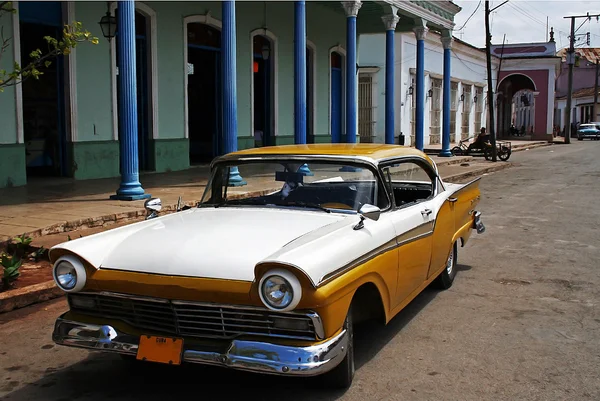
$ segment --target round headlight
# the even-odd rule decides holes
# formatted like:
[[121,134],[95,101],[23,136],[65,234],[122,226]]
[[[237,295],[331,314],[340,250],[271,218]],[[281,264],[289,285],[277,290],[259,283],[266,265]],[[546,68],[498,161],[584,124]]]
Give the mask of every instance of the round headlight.
[[53,272],[54,280],[61,289],[66,292],[75,292],[79,291],[84,287],[86,280],[86,274],[85,269],[80,261],[72,255],[66,255],[57,260],[54,266]]
[[259,291],[262,302],[270,309],[280,311],[287,311],[291,310],[297,306],[301,298],[301,286],[297,278],[291,273],[285,270],[278,269],[269,271],[264,275],[259,284]]

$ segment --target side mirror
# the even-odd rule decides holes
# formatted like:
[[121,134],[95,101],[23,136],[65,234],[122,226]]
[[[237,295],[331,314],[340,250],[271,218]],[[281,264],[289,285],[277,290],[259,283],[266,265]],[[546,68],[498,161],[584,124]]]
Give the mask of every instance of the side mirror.
[[145,200],[144,207],[148,213],[146,219],[146,220],[157,217],[159,212],[162,208],[161,198],[153,198],[146,201]]
[[376,206],[368,204],[364,204],[357,213],[360,215],[360,221],[353,227],[355,231],[361,229],[364,227],[364,220],[367,218],[376,222],[379,218],[381,213],[381,209]]
[[362,216],[369,219],[376,221],[379,219],[381,212],[380,208],[376,206],[368,204],[365,204],[360,208],[359,213]]

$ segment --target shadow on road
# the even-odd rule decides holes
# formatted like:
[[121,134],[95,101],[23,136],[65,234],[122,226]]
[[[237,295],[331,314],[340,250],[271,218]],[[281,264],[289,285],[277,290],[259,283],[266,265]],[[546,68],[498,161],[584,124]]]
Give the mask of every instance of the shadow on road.
[[[171,366],[124,360],[117,355],[102,354],[90,352],[88,357],[79,363],[54,369],[47,369],[43,378],[5,396],[1,401],[41,400],[64,401],[113,399],[118,400],[142,400],[146,401],[199,399],[208,400],[264,400],[283,397],[287,400],[335,400],[343,396],[344,391],[333,391],[328,389],[316,378],[294,378],[248,373],[222,368],[188,364],[180,366]],[[357,326],[355,336],[355,359],[358,377],[361,368],[377,355],[438,294],[437,290],[427,288],[387,325],[379,323]]]

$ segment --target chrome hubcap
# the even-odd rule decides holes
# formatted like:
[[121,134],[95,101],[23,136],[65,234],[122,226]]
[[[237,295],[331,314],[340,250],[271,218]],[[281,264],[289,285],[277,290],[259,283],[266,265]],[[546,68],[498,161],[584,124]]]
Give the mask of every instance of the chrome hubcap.
[[447,261],[446,269],[448,274],[450,275],[451,274],[453,269],[454,259],[453,254],[454,256],[454,251],[452,248],[452,250]]

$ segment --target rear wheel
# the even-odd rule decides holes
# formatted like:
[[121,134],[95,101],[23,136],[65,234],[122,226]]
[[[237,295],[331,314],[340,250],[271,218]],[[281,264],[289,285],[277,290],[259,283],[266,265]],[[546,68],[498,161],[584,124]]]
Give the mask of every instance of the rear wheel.
[[442,272],[434,281],[435,287],[443,290],[448,289],[452,286],[456,273],[457,251],[457,245],[456,241],[453,245],[447,260],[446,266]]
[[352,306],[347,315],[344,326],[347,332],[348,344],[347,351],[345,356],[341,363],[332,370],[322,375],[322,379],[326,387],[338,389],[346,389],[351,386],[355,372],[354,351],[354,334],[353,327]]
[[511,149],[505,146],[502,146],[500,152],[498,153],[498,157],[503,161],[507,161],[509,158],[511,154]]

